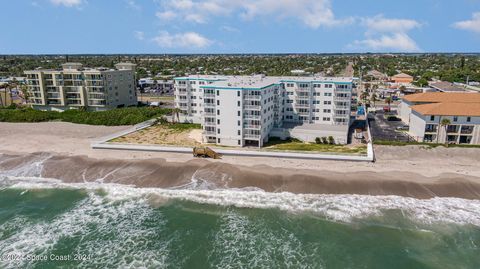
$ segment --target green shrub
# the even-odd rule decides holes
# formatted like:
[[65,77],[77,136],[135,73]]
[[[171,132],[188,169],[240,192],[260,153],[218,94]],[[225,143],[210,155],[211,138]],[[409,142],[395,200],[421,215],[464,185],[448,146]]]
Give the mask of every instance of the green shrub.
[[98,125],[116,126],[123,125],[133,125],[157,117],[165,115],[172,111],[168,109],[145,107],[130,107],[128,108],[122,108],[103,111],[90,112],[83,109],[77,110],[68,110],[64,112],[48,111],[43,111],[35,110],[30,108],[24,109],[9,110],[5,109],[0,110],[0,122],[40,122],[56,120],[75,123],[79,124]]
[[328,140],[327,137],[323,137],[321,138],[322,140],[323,145],[324,144],[328,144]]
[[333,136],[329,136],[328,139],[328,144],[334,145],[335,144],[335,140],[334,140]]
[[321,138],[320,137],[316,137],[315,139],[315,143],[317,144],[321,144],[322,142]]

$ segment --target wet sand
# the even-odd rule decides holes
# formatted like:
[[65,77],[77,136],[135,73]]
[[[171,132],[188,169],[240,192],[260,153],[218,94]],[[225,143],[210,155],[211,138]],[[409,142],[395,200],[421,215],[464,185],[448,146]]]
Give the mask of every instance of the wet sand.
[[480,199],[480,178],[455,174],[444,174],[433,177],[427,177],[411,172],[384,173],[366,172],[351,173],[347,172],[316,171],[299,169],[274,168],[266,166],[259,166],[253,167],[200,160],[194,160],[186,162],[168,162],[163,159],[131,160],[107,159],[95,159],[84,156],[67,156],[53,155],[46,153],[37,153],[21,155],[8,155],[4,154],[0,156],[0,170],[10,170],[29,167],[34,163],[42,163],[41,176],[45,178],[56,178],[68,183],[95,182],[126,184],[141,187],[176,188],[195,183],[202,188],[215,189],[256,187],[269,192],[284,192],[318,194],[351,194],[374,195],[393,195],[423,199],[435,197],[456,197],[470,199]]
[[0,170],[4,170],[27,165],[33,160],[49,159],[43,163],[42,176],[61,179],[70,182],[78,182],[100,180],[144,187],[155,187],[170,188],[192,183],[192,179],[205,183],[210,188],[235,188],[254,187],[273,192],[287,191],[297,193],[365,194],[376,195],[396,195],[421,198],[428,198],[436,196],[480,199],[480,149],[444,148],[427,149],[415,146],[401,147],[375,146],[377,163],[306,160],[274,158],[225,156],[222,160],[212,160],[194,159],[190,154],[185,154],[103,150],[94,150],[90,148],[91,141],[129,127],[89,126],[58,122],[43,123],[0,123],[0,151],[2,160]]

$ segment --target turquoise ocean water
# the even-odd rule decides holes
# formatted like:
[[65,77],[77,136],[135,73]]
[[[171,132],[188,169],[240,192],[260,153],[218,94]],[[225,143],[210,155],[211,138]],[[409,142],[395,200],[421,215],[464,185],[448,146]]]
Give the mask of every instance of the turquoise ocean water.
[[67,184],[51,179],[0,173],[0,268],[480,268],[480,201],[446,198],[423,200],[390,196],[382,197],[347,195],[299,195],[287,193],[266,193],[259,190],[216,190],[188,188],[171,190],[159,189],[137,189],[132,187],[98,183]]

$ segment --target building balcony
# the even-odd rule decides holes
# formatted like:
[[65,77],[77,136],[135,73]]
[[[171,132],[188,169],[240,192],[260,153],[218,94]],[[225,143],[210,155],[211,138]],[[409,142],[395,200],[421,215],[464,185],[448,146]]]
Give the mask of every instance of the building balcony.
[[298,100],[309,100],[312,98],[309,96],[301,95],[297,95],[296,98]]
[[257,101],[261,100],[261,96],[259,95],[244,95],[244,100],[248,100]]
[[216,106],[215,103],[204,103],[204,107],[213,108],[217,107]]
[[261,136],[260,134],[245,134],[243,135],[244,139],[253,139],[258,140],[262,137]]
[[204,93],[204,97],[207,98],[215,98],[216,95],[213,93]]
[[263,108],[259,105],[245,105],[242,107],[246,110],[248,110],[261,111],[262,109]]
[[204,116],[207,117],[211,116],[209,117],[215,117],[216,115],[216,113],[214,112],[204,112]]
[[216,131],[214,130],[204,130],[203,133],[205,135],[210,135],[215,136],[216,135]]
[[473,134],[474,129],[473,126],[463,126],[461,129],[461,134],[464,134],[469,135]]
[[261,118],[261,116],[259,115],[244,115],[243,118],[247,120],[260,120]]
[[246,129],[257,130],[261,130],[262,126],[260,125],[244,125],[243,128]]
[[298,108],[309,108],[312,106],[309,104],[303,104],[295,103],[295,106]]
[[211,126],[215,127],[216,126],[216,122],[212,121],[205,121],[204,124],[204,126]]

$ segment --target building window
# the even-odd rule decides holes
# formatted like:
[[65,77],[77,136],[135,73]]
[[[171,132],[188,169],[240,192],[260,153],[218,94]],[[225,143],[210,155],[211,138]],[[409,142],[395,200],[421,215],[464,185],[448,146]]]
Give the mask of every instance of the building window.
[[241,116],[241,112],[239,111],[237,112],[238,116]]
[[238,131],[238,135],[240,136],[241,135],[241,131],[239,129]]
[[237,96],[240,97],[241,96],[241,92],[239,91],[237,91]]
[[217,129],[217,133],[220,134],[221,132],[221,130],[219,129]]
[[220,115],[220,110],[217,110],[217,115]]
[[219,138],[217,139],[218,143],[221,143],[221,139]]
[[467,122],[471,122],[471,117],[467,117],[467,121],[466,119]]
[[217,119],[217,124],[220,124],[220,119]]
[[435,120],[435,116],[430,116],[430,121],[434,121]]
[[241,140],[238,140],[238,145],[241,145]]
[[454,122],[457,122],[458,120],[458,116],[454,116],[453,119]]
[[241,102],[239,100],[237,103],[238,108],[239,107],[241,106]]
[[220,100],[217,100],[217,105],[220,105]]
[[241,121],[238,121],[237,124],[239,126],[241,126]]

